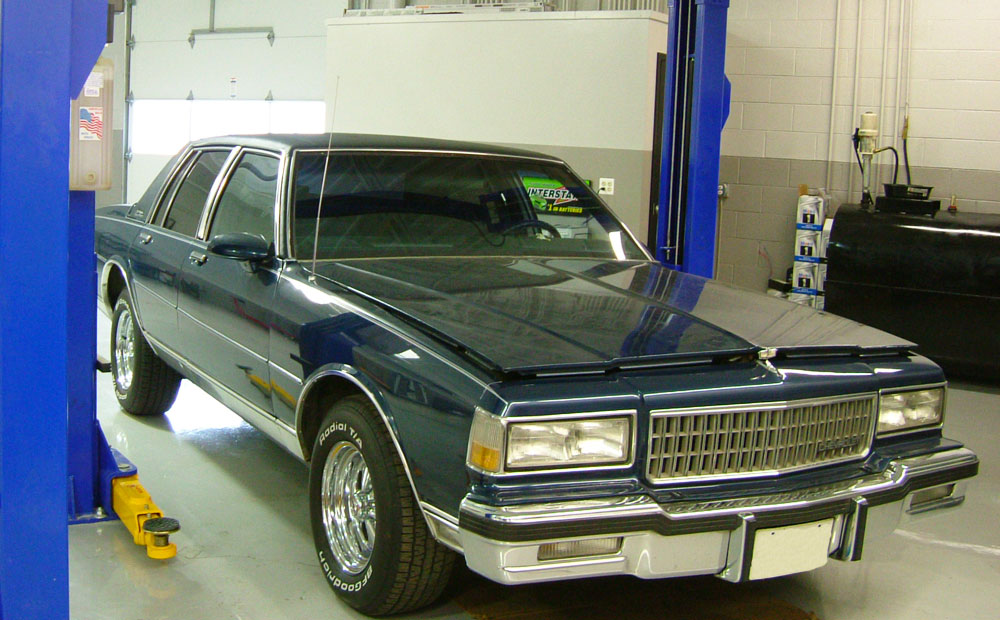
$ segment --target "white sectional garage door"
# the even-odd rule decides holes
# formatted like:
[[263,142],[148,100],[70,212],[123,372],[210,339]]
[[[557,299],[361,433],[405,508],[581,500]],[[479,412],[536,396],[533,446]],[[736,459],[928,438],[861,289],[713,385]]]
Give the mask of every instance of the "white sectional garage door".
[[[132,31],[135,42],[131,60],[131,89],[134,99],[130,115],[129,146],[132,156],[128,169],[128,201],[136,200],[168,158],[190,139],[222,134],[269,132],[318,132],[324,130],[325,90],[326,19],[342,14],[347,0],[304,0],[297,2],[280,2],[276,0],[174,0],[170,2],[137,2],[132,9]],[[217,34],[195,34],[193,46],[190,41],[192,32],[208,30],[213,21]],[[256,32],[235,32],[231,29],[260,30]]]

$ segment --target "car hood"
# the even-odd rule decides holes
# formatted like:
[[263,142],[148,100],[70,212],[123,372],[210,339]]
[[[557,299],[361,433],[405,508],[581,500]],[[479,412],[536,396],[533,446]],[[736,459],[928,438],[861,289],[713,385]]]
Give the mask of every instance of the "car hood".
[[317,264],[317,274],[361,296],[499,370],[513,373],[600,370],[612,367],[717,361],[772,348],[788,353],[813,354],[850,351],[859,353],[913,348],[914,344],[849,320],[766,295],[741,290],[648,262],[539,258],[494,258],[460,257],[329,261]]

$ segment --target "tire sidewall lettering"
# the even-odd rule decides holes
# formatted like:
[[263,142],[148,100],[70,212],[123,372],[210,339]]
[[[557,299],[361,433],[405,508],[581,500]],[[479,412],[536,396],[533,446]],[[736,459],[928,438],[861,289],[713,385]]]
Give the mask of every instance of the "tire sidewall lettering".
[[[374,573],[373,557],[362,574],[352,575],[345,572],[331,555],[326,541],[324,541],[321,549],[317,549],[319,564],[328,582],[332,588],[341,593],[346,594],[358,593],[365,589],[372,581]],[[356,445],[358,449],[364,453],[364,441],[360,433],[353,423],[341,420],[332,420],[322,428],[316,440],[318,449],[318,453],[313,456],[324,462],[331,449],[339,441],[347,440]]]
[[318,556],[321,567],[328,581],[334,588],[347,593],[361,591],[368,583],[373,573],[373,568],[370,563],[359,581],[353,582],[349,582],[345,581],[336,575],[331,564],[325,557],[324,551],[320,550]]
[[319,437],[318,441],[319,445],[326,446],[326,440],[336,433],[344,433],[349,436],[351,441],[355,443],[360,450],[364,449],[363,441],[357,431],[349,424],[345,422],[336,421],[324,428]]

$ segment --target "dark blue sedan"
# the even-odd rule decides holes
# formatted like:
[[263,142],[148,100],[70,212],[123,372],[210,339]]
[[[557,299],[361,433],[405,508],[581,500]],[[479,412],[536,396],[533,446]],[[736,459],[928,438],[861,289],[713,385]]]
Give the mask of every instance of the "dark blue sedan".
[[829,560],[859,561],[866,538],[891,531],[904,520],[959,505],[979,463],[975,454],[941,435],[946,397],[944,374],[906,341],[839,317],[663,268],[566,164],[547,155],[483,145],[392,137],[329,135],[215,138],[191,143],[167,165],[139,202],[98,211],[96,244],[102,301],[112,320],[112,378],[121,407],[134,415],[159,415],[171,406],[182,376],[198,385],[310,465],[309,500],[318,561],[332,588],[355,608],[376,616],[416,608],[437,599],[459,554],[474,571],[508,584],[619,574],[653,578],[712,573],[733,582],[813,570]]

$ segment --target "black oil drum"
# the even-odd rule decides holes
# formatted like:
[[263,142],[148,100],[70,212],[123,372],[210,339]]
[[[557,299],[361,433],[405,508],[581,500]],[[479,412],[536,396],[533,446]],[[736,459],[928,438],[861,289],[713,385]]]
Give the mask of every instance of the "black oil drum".
[[1000,215],[938,212],[931,216],[870,212],[855,205],[844,205],[836,212],[827,255],[826,310],[884,330],[919,344],[919,351],[938,362],[952,375],[963,375],[997,382],[1000,378]]

